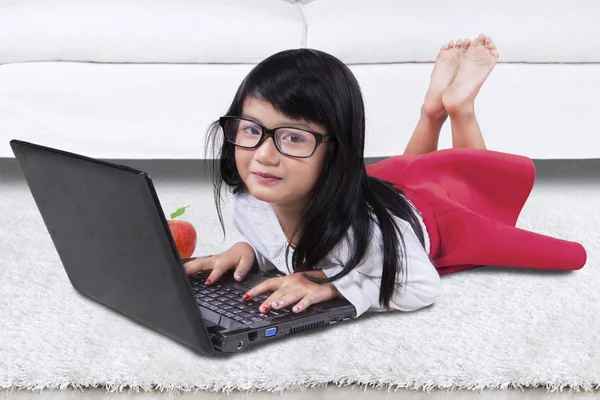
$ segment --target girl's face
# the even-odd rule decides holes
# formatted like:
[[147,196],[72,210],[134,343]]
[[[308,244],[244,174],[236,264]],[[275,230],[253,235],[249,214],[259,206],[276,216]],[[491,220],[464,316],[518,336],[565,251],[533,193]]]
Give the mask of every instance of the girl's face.
[[[272,137],[268,136],[258,148],[253,149],[235,148],[235,157],[238,173],[252,195],[259,200],[279,205],[304,205],[319,177],[322,170],[327,152],[327,143],[321,143],[310,158],[295,158],[280,153],[275,146]],[[320,125],[300,120],[289,119],[276,111],[269,102],[250,97],[245,100],[243,106],[242,117],[255,121],[270,129],[284,126],[310,130],[322,134],[326,134],[324,127]],[[279,179],[264,179],[259,174],[268,174],[276,177]]]

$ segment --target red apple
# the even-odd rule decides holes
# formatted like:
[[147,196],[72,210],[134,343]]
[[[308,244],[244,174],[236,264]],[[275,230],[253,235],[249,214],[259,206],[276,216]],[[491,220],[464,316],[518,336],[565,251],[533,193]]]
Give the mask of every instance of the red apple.
[[175,220],[174,218],[182,215],[189,206],[180,208],[170,215],[171,219],[167,221],[177,248],[182,259],[190,258],[195,251],[197,240],[197,234],[193,225],[189,222],[181,220]]

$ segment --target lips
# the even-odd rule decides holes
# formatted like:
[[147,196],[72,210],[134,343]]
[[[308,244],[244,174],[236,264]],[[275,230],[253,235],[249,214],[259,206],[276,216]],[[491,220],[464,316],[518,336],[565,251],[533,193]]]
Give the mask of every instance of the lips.
[[264,178],[280,179],[282,179],[278,177],[270,174],[265,173],[253,172],[256,175],[260,176]]

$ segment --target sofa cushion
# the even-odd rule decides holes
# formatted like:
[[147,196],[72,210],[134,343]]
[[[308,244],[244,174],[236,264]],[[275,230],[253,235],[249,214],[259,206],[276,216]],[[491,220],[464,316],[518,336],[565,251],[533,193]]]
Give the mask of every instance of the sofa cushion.
[[[8,140],[15,138],[61,148],[94,157],[114,159],[204,159],[205,133],[208,125],[226,112],[240,83],[253,65],[111,64],[66,62],[0,64],[0,157],[13,157]],[[488,148],[493,150],[525,155],[541,159],[567,159],[600,158],[600,138],[598,134],[596,111],[597,89],[600,85],[600,66],[591,64],[500,64],[491,74],[478,95],[476,105],[478,120]],[[382,157],[402,153],[418,121],[424,94],[428,86],[432,65],[421,63],[354,65],[350,67],[360,84],[366,107],[366,126],[365,157]],[[441,130],[439,149],[452,147],[451,123],[447,122]]]
[[487,2],[468,1],[463,3],[441,0],[368,0],[318,0],[301,6],[307,25],[307,47],[319,49],[333,54],[346,63],[433,62],[441,46],[450,40],[466,37],[474,38],[479,32],[492,36],[499,49],[500,62],[600,62],[600,47],[597,42],[600,35],[600,2],[592,0],[532,0],[528,1],[514,0]]
[[60,0],[56,1],[30,0],[11,1],[0,0],[0,63],[40,61],[144,62],[189,63],[255,63],[280,50],[301,47],[304,37],[304,24],[297,5],[279,0],[171,0],[167,1],[129,0]]

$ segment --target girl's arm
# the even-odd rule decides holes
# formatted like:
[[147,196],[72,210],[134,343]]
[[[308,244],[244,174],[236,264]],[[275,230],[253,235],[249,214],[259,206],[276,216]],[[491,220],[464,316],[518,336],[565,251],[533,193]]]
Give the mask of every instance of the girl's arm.
[[233,222],[233,224],[238,234],[237,238],[234,241],[232,245],[237,243],[242,242],[249,244],[253,249],[256,255],[256,249],[248,239],[241,233],[242,231],[237,220],[234,217]]
[[[438,300],[441,295],[441,282],[439,274],[430,261],[413,230],[409,228],[403,232],[406,249],[405,257],[406,261],[402,273],[398,274],[398,279],[395,292],[390,301],[390,309],[405,311],[414,311],[432,304]],[[357,310],[357,316],[368,311],[387,311],[379,302],[382,269],[383,261],[382,250],[378,245],[379,241],[374,240],[361,264],[344,277],[333,282],[341,295],[353,304]],[[328,276],[333,276],[343,269],[340,264],[336,263],[328,267],[324,265],[323,272]],[[349,256],[348,247],[346,243],[339,249],[340,260],[347,260]],[[402,281],[402,288],[398,291],[398,286]]]
[[[265,258],[265,250],[261,245],[252,226],[250,226],[250,222],[243,213],[238,212],[236,208],[236,199],[234,195],[230,195],[228,206],[229,215],[231,216],[233,224],[238,234],[232,245],[236,243],[243,242],[251,246],[255,254],[255,263],[261,271],[271,271],[277,269],[269,260]],[[251,238],[247,237],[243,232],[247,232]],[[253,244],[251,240],[252,238],[257,245]]]

